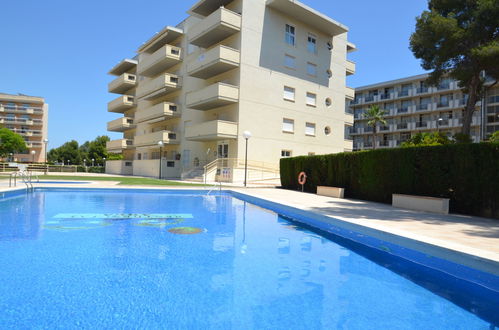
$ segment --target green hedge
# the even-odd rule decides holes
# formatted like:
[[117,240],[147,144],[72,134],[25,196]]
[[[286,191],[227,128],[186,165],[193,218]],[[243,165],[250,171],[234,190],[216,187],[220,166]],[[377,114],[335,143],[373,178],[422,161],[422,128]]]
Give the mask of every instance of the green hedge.
[[315,194],[317,185],[341,187],[345,188],[345,197],[385,203],[391,203],[393,193],[450,198],[450,212],[488,217],[499,218],[499,144],[481,143],[479,144],[457,144],[441,146],[400,148],[316,156],[306,156],[280,159],[281,181],[283,188],[297,190],[301,189],[297,179],[299,173],[303,171],[308,175],[304,190]]

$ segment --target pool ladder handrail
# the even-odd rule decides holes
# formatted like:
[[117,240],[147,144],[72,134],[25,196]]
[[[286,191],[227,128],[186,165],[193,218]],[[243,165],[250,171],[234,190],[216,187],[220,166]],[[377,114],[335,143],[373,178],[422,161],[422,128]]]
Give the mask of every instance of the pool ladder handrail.
[[[10,174],[9,181],[9,187],[12,187],[12,180],[14,184],[14,187],[17,187],[17,180],[19,177],[26,186],[28,190],[33,190],[34,188],[32,181],[33,181],[33,176],[32,172],[24,171],[18,171]],[[39,182],[39,178],[37,177],[37,178]]]
[[210,189],[207,194],[207,195],[211,195],[209,194],[218,187],[219,192],[221,192],[222,188],[222,183],[220,182],[216,182]]

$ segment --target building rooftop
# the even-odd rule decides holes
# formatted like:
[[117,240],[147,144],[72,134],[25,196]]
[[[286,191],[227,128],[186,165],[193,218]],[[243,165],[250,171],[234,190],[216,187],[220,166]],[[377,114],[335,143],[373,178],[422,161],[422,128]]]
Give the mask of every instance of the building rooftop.
[[18,94],[14,94],[0,93],[0,100],[16,102],[24,102],[22,101],[29,102],[39,102],[44,103],[45,101],[43,97],[35,96],[31,96],[19,93]]
[[429,77],[429,72],[424,74],[411,76],[393,80],[386,81],[368,85],[357,87],[355,88],[355,92],[362,91],[369,89],[378,88],[382,87],[395,85],[399,84],[413,81],[417,80],[421,80],[425,79]]
[[348,32],[348,27],[336,21],[314,9],[296,0],[267,0],[267,6],[284,13],[289,16],[301,21],[306,24],[315,28],[321,32],[330,36],[335,36],[343,33]]

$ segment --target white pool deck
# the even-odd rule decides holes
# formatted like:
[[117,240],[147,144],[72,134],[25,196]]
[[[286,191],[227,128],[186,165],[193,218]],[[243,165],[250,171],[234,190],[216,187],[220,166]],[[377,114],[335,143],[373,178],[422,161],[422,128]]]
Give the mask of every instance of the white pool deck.
[[[333,224],[369,235],[397,244],[481,270],[489,272],[499,276],[499,220],[454,214],[444,215],[395,208],[389,205],[357,200],[341,199],[275,188],[264,188],[256,187],[246,188],[234,186],[223,188],[305,211],[325,216],[324,221]],[[125,186],[109,181],[100,181],[87,184],[35,184],[36,187],[112,188],[147,189],[212,189],[209,187],[199,187],[171,186],[167,187],[155,186]],[[0,180],[0,192],[23,188],[23,184],[18,184],[18,188],[8,188],[8,180]]]

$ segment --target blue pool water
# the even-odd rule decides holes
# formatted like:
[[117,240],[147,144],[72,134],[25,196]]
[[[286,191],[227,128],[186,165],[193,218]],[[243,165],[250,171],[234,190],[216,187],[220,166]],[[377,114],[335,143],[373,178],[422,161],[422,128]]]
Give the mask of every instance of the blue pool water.
[[466,282],[343,238],[305,227],[288,218],[229,195],[211,196],[195,192],[121,191],[52,189],[0,199],[0,328],[92,328],[303,329],[492,329],[498,325],[497,312],[499,306],[497,292]]

